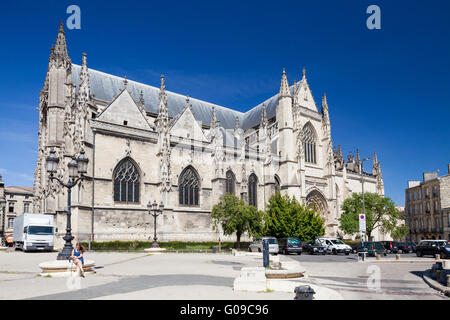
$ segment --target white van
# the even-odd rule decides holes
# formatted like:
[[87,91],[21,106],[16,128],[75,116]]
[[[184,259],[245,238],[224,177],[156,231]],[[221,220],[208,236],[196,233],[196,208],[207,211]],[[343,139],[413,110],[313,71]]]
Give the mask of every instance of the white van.
[[277,240],[275,237],[261,237],[263,238],[258,238],[249,245],[248,251],[251,252],[262,252],[263,250],[263,240],[267,239],[269,243],[269,253],[276,255],[278,254],[279,250],[279,248]]
[[339,239],[335,238],[327,238],[323,237],[325,238],[319,238],[316,240],[326,247],[326,252],[331,254],[345,253],[345,255],[349,255],[352,249],[350,246],[344,243]]

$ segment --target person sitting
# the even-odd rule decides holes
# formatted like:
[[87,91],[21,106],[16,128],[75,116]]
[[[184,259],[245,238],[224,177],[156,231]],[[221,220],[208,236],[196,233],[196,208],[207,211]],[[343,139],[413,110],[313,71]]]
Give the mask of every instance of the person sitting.
[[85,250],[85,248],[78,242],[75,247],[72,251],[72,255],[71,258],[76,266],[77,270],[78,275],[79,273],[84,279],[84,269],[83,271],[84,259],[83,254]]

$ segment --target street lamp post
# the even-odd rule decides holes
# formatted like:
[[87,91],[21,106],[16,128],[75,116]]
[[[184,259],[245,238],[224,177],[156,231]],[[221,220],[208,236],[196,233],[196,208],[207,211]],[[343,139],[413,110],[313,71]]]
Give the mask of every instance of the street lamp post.
[[156,219],[159,215],[163,214],[164,206],[163,202],[161,201],[158,209],[158,205],[155,200],[152,204],[150,200],[147,205],[149,212],[154,218],[154,237],[153,239],[154,241],[152,245],[152,248],[159,248],[157,241],[156,229],[157,229]]
[[0,246],[5,246],[5,220],[6,222],[5,215],[6,201],[4,198],[0,198],[0,207],[2,214],[2,234],[0,244]]
[[66,183],[54,176],[56,172],[59,161],[55,151],[52,150],[46,159],[47,171],[50,175],[49,177],[51,181],[55,180],[68,190],[67,211],[67,218],[66,233],[64,237],[65,243],[62,251],[57,255],[57,260],[68,260],[72,253],[73,248],[72,243],[73,238],[71,231],[71,189],[81,180],[82,180],[87,172],[87,168],[88,160],[85,155],[84,150],[81,151],[77,158],[73,157],[68,164],[69,178],[68,182]]
[[[364,191],[364,186],[363,169],[364,168],[363,166],[365,161],[368,161],[372,159],[370,158],[365,158],[363,159],[362,160],[360,166],[361,181],[362,187],[362,194],[363,210],[364,218],[365,216],[365,208]],[[364,236],[365,238],[365,233]]]

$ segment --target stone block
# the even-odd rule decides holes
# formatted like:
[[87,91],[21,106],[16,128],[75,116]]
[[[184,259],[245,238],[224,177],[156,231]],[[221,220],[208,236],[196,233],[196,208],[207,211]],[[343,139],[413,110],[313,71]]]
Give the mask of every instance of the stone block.
[[236,291],[266,291],[267,285],[265,274],[265,268],[261,267],[245,267],[241,269],[241,273],[240,277],[236,278],[233,283],[233,289]]
[[450,260],[443,260],[441,264],[442,265],[442,269],[446,270],[450,270]]

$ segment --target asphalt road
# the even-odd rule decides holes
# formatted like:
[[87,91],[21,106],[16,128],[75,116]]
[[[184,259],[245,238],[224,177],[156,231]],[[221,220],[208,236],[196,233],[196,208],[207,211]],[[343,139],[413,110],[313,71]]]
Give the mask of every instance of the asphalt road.
[[423,281],[422,274],[426,269],[430,269],[434,262],[432,258],[419,258],[414,254],[400,254],[400,261],[395,261],[395,254],[389,254],[378,261],[372,257],[363,262],[358,262],[357,254],[317,255],[301,254],[303,255],[290,255],[290,257],[300,262],[306,269],[310,277],[319,283],[337,291],[347,300],[399,300],[450,300],[448,298],[431,288]]
[[[343,254],[334,255],[330,254],[322,255],[314,254],[316,255],[311,255],[307,253],[303,253],[300,255],[290,254],[289,256],[294,259],[299,261],[314,262],[355,262],[359,260],[357,254],[352,254],[347,255]],[[400,254],[400,259],[418,259],[415,253],[411,254]],[[396,254],[387,254],[386,258],[394,259]]]

